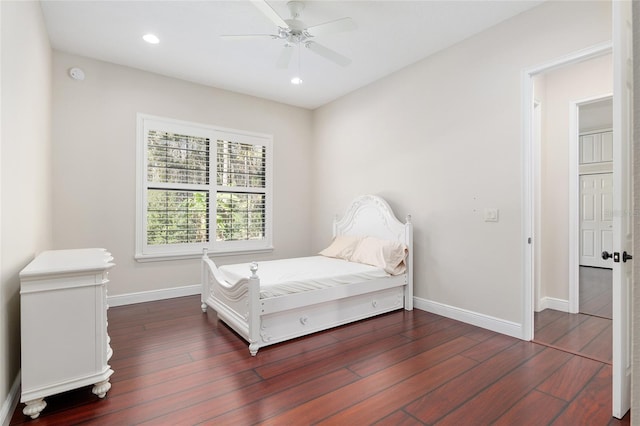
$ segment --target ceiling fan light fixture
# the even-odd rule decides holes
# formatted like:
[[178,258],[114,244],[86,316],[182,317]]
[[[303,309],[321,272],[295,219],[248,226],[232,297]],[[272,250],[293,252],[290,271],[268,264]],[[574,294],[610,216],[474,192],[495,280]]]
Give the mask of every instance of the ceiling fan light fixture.
[[294,77],[291,79],[291,83],[295,85],[300,85],[304,82],[303,81],[300,77]]
[[144,41],[145,41],[150,44],[158,44],[160,40],[159,39],[156,35],[149,33],[150,34],[146,34],[142,37]]

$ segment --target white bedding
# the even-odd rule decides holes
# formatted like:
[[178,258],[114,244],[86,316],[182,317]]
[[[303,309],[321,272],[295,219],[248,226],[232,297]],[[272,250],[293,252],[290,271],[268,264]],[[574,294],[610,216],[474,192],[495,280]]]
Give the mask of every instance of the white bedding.
[[[322,256],[305,257],[270,261],[259,263],[257,274],[260,279],[260,298],[267,298],[300,292],[325,288],[391,276],[382,269],[383,268]],[[241,280],[250,276],[250,263],[221,266],[219,270],[231,285]]]

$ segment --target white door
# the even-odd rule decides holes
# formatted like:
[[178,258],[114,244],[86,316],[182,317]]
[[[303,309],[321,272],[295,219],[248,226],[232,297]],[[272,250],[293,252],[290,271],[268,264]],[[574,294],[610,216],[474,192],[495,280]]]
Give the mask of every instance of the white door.
[[632,260],[624,261],[624,253],[630,254],[633,244],[633,195],[632,178],[633,174],[632,129],[633,81],[631,1],[613,1],[613,57],[614,79],[613,114],[613,153],[614,157],[613,178],[614,189],[613,202],[614,213],[613,218],[613,249],[618,258],[613,260],[613,416],[621,419],[630,407],[631,357],[630,314],[631,290],[633,286]]
[[601,255],[603,251],[612,252],[613,244],[613,228],[612,213],[613,207],[612,192],[612,173],[580,175],[580,266],[611,268],[611,262],[603,259]]

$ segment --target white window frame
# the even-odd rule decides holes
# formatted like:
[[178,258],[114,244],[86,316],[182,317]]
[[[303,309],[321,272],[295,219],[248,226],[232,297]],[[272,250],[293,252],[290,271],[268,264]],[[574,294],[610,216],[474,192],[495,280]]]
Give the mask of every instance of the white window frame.
[[[272,221],[273,139],[272,135],[244,131],[203,124],[184,121],[138,113],[137,118],[136,159],[136,222],[135,259],[140,262],[196,258],[202,255],[203,248],[207,248],[211,255],[221,255],[262,252],[273,250],[272,239]],[[156,245],[147,245],[147,191],[149,184],[147,180],[147,136],[150,130],[155,130],[208,138],[210,142],[210,182],[206,186],[209,193],[209,225],[210,241],[206,243],[195,243]],[[216,167],[217,140],[225,140],[235,142],[266,146],[265,165],[266,169],[265,198],[265,239],[253,241],[215,241],[216,227],[216,196],[217,192]]]

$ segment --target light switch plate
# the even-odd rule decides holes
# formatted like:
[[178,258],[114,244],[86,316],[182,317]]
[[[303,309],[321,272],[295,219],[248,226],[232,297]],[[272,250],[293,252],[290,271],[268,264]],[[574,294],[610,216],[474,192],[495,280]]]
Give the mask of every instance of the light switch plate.
[[487,222],[498,222],[499,218],[499,210],[496,208],[485,208],[484,211],[484,221]]

